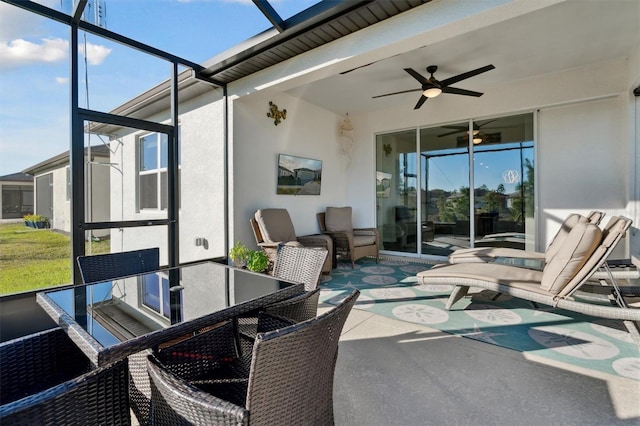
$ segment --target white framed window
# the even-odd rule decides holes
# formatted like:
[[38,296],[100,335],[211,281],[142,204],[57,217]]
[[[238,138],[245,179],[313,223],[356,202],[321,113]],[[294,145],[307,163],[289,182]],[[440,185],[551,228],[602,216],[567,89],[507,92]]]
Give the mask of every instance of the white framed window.
[[[139,138],[138,143],[138,153],[139,159],[138,163],[139,177],[138,190],[139,188],[138,201],[140,210],[166,210],[168,205],[168,172],[167,168],[168,148],[168,135],[161,133],[151,133]],[[179,136],[178,151],[178,159],[179,169],[177,178],[180,179],[181,152],[180,139]],[[178,131],[180,134],[180,127]]]

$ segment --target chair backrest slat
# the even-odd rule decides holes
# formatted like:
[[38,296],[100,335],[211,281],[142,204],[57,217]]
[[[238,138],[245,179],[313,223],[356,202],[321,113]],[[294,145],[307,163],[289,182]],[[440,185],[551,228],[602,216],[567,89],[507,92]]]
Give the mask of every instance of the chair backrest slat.
[[79,256],[77,260],[82,276],[84,283],[99,282],[142,273],[155,271],[159,269],[159,248],[151,248],[132,251],[86,256]]

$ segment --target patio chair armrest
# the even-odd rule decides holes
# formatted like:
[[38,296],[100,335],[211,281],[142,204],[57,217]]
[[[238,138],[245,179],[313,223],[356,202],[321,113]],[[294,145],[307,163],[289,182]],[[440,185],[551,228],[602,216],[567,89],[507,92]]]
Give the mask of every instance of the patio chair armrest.
[[324,231],[323,233],[327,235],[332,236],[336,238],[339,238],[346,239],[353,235],[353,232],[341,231]]
[[353,235],[357,235],[364,236],[362,235],[370,236],[374,236],[378,235],[378,230],[375,228],[354,228],[353,233],[355,234]]
[[283,241],[279,241],[277,242],[264,242],[258,243],[258,246],[263,249],[277,249],[278,245],[286,243]]
[[327,249],[329,251],[331,251],[331,242],[327,240],[326,236],[322,234],[311,235],[301,236],[297,237],[298,241],[306,247],[319,247]]

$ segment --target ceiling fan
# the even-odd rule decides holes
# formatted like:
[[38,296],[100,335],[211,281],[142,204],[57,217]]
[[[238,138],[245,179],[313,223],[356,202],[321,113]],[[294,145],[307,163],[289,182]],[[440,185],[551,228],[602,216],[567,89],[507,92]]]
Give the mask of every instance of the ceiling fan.
[[[438,137],[443,137],[451,135],[458,133],[467,133],[468,135],[469,128],[468,126],[464,127],[463,126],[459,126],[445,125],[441,128],[456,129],[452,131],[438,135]],[[481,128],[497,120],[495,119],[484,122],[483,124],[478,124],[474,120],[473,127],[473,135],[475,136],[481,133],[480,132]]]
[[428,98],[432,98],[444,93],[480,97],[483,93],[451,87],[450,85],[488,71],[492,70],[496,66],[489,65],[473,70],[439,81],[433,75],[437,70],[437,66],[431,65],[425,69],[431,74],[429,78],[425,77],[411,68],[404,68],[404,70],[413,77],[421,84],[420,88],[401,91],[381,95],[373,96],[375,98],[417,91],[423,91],[414,109],[419,109]]

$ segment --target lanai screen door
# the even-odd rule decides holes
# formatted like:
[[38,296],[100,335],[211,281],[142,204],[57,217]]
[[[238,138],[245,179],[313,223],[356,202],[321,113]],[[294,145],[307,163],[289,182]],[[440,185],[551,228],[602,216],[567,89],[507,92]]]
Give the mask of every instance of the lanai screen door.
[[534,162],[533,113],[486,120],[462,122],[444,126],[415,129],[377,135],[377,198],[377,222],[384,250],[420,255],[445,256],[459,248],[490,246],[534,249]]

